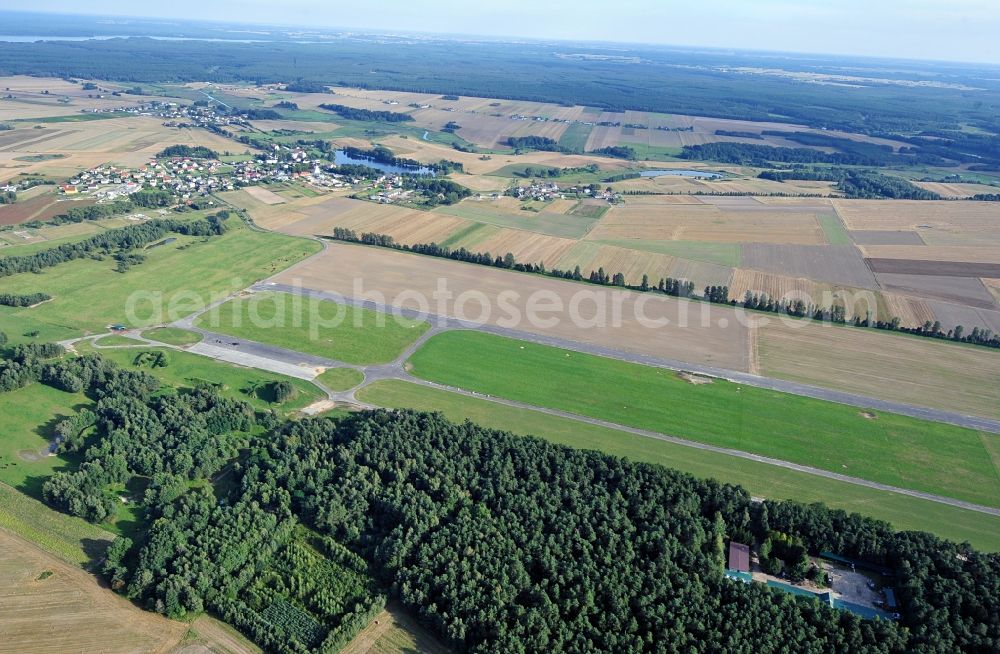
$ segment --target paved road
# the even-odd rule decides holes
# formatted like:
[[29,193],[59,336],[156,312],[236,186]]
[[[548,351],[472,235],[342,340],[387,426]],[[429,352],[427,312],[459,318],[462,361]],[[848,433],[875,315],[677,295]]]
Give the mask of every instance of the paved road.
[[756,387],[868,409],[882,411],[994,433],[1000,433],[1000,420],[991,419],[890,401],[793,382],[754,375],[742,372],[622,351],[602,346],[584,344],[566,339],[538,334],[486,324],[470,323],[445,316],[422,314],[415,310],[388,306],[378,303],[290,285],[264,282],[253,285],[252,290],[291,293],[399,315],[406,318],[428,320],[437,331],[452,329],[472,329],[497,335],[609,358],[677,371],[686,371]]

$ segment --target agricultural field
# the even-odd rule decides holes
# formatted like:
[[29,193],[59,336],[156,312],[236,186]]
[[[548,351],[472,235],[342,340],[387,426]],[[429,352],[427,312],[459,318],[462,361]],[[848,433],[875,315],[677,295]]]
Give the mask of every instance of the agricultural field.
[[354,638],[339,654],[447,654],[451,651],[444,647],[434,636],[398,607],[391,604],[385,610],[375,616],[371,623]]
[[[746,328],[736,322],[731,308],[683,301],[675,298],[617,290],[405,253],[340,243],[333,243],[322,253],[272,278],[274,282],[337,293],[349,298],[357,293],[355,282],[360,278],[364,295],[384,298],[384,304],[414,307],[413,296],[422,296],[431,303],[442,279],[456,301],[444,307],[449,315],[456,313],[457,298],[467,291],[479,292],[490,303],[486,312],[479,301],[464,303],[461,313],[468,319],[491,324],[510,321],[512,311],[522,318],[515,321],[515,328],[532,334],[572,339],[588,345],[620,349],[634,353],[742,370],[747,370]],[[526,318],[528,297],[536,292],[561,309],[541,311],[534,324]],[[612,306],[621,306],[621,324],[613,328],[597,328],[613,322]],[[507,310],[500,307],[497,297],[505,291],[516,293]],[[568,315],[569,307],[576,306],[582,321],[576,326]],[[667,319],[671,323],[656,327],[644,326],[643,317],[652,321]],[[427,307],[437,312],[436,302]]]
[[55,299],[40,306],[17,309],[0,306],[0,329],[16,341],[29,331],[39,331],[39,339],[60,340],[89,333],[102,333],[113,323],[126,323],[134,327],[146,327],[176,320],[280,270],[319,250],[320,244],[297,238],[251,230],[234,222],[233,228],[224,235],[208,239],[182,236],[169,245],[146,251],[146,261],[125,273],[116,272],[114,262],[82,259],[65,263],[37,274],[27,273],[7,277],[3,281],[4,291],[18,293],[46,292]]
[[989,454],[1000,442],[999,436],[885,413],[877,414],[852,407],[717,380],[696,384],[670,370],[660,369],[474,332],[449,332],[434,336],[410,358],[411,373],[423,379],[491,395],[812,466],[880,482],[1000,507],[1000,485],[997,481],[998,470]]
[[31,221],[46,221],[57,215],[64,214],[70,209],[76,207],[85,207],[94,204],[94,200],[84,199],[62,199],[53,192],[18,201],[12,204],[0,205],[0,226],[12,225],[14,226]]
[[388,363],[400,355],[405,348],[430,327],[426,322],[410,320],[332,302],[283,293],[260,293],[233,299],[199,316],[196,323],[200,328],[353,364]]
[[1000,355],[977,347],[933,341],[917,337],[844,327],[812,325],[805,326],[774,320],[758,329],[761,374],[889,400],[996,418],[1000,417],[1000,389],[995,382],[1000,374]]
[[141,609],[99,585],[92,575],[45,552],[36,545],[0,528],[0,604],[3,608],[3,639],[0,651],[13,653],[98,652],[110,654],[131,654],[137,652],[167,653],[182,639],[188,626]]
[[526,409],[520,409],[406,382],[389,380],[374,383],[357,392],[360,400],[379,406],[439,411],[452,420],[470,419],[479,424],[544,439],[572,447],[597,450],[634,460],[662,465],[698,476],[741,485],[755,496],[776,499],[792,498],[802,502],[823,502],[830,506],[852,512],[857,512],[890,522],[898,529],[926,530],[957,541],[967,540],[988,551],[1000,551],[1000,520],[983,514],[896,494],[878,491],[743,459],[737,459],[667,442]]

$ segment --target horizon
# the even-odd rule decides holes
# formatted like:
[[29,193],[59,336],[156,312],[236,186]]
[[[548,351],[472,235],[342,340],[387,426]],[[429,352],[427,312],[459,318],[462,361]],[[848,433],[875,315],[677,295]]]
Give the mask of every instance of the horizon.
[[[873,24],[885,24],[876,18],[901,15],[890,10],[906,3],[896,0],[868,11],[868,22],[852,42],[841,39],[843,31],[858,29],[848,8],[862,4],[857,0],[848,0],[836,9],[780,0],[764,0],[752,8],[740,7],[728,13],[717,4],[707,11],[690,7],[643,6],[648,2],[625,0],[615,16],[601,16],[601,25],[583,24],[573,35],[565,32],[566,25],[540,20],[516,23],[521,29],[514,30],[508,20],[486,21],[479,8],[444,26],[440,15],[458,3],[448,0],[433,3],[435,7],[398,6],[401,0],[387,0],[385,14],[394,18],[379,25],[367,11],[340,12],[334,20],[319,16],[314,24],[305,24],[305,19],[282,20],[297,10],[289,8],[276,17],[263,2],[240,3],[240,18],[234,18],[230,0],[187,10],[191,0],[179,0],[172,15],[155,6],[142,13],[129,13],[137,8],[114,0],[99,2],[84,10],[59,0],[42,0],[31,5],[15,0],[16,6],[3,10],[12,13],[77,16],[182,24],[215,24],[268,28],[323,30],[499,40],[521,40],[766,53],[770,54],[949,63],[993,66],[1000,65],[1000,44],[991,36],[1000,30],[1000,12],[990,12],[985,0],[959,0],[960,6],[942,9],[926,1],[905,8],[913,16],[907,19],[916,32],[889,25],[873,33]],[[634,13],[639,8],[652,24],[665,15],[675,19],[664,38],[653,37],[650,28],[637,24],[629,39],[622,34],[622,25],[638,18]],[[695,29],[687,38],[679,38],[674,23],[710,18],[715,21],[712,33],[699,35]],[[545,6],[531,8],[532,12],[565,14],[559,6]],[[310,0],[294,2],[301,11],[313,4]],[[961,33],[950,33],[957,23],[963,23]],[[416,10],[420,19],[405,14]],[[834,42],[847,44],[840,48],[831,47]],[[735,5],[734,0],[722,0],[722,4]],[[573,17],[587,14],[578,8]],[[748,23],[747,11],[755,15]],[[507,14],[518,14],[514,6]],[[831,25],[830,16],[840,19]],[[476,29],[492,24],[493,29]],[[797,16],[781,16],[792,11]],[[743,36],[733,38],[734,30]]]

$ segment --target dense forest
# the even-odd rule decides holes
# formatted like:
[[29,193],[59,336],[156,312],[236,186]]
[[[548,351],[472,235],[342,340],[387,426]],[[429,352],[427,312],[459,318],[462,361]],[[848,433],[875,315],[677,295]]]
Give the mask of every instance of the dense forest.
[[351,107],[343,105],[326,103],[319,105],[320,108],[334,113],[346,119],[362,121],[395,122],[405,122],[414,121],[413,117],[406,113],[387,111],[375,111],[364,109]]
[[[996,135],[1000,88],[990,71],[955,65],[921,63],[922,68],[894,61],[892,73],[876,62],[812,56],[782,61],[783,68],[814,73],[841,72],[846,64],[857,74],[906,80],[926,79],[928,65],[935,79],[982,89],[971,93],[951,88],[874,84],[852,88],[849,93],[834,85],[810,84],[771,75],[729,73],[725,68],[773,68],[774,60],[752,53],[694,52],[639,46],[609,51],[618,56],[630,53],[643,61],[638,65],[624,65],[612,58],[559,56],[564,46],[544,43],[515,44],[450,41],[391,39],[343,39],[324,44],[281,41],[277,33],[269,43],[166,41],[139,38],[73,42],[0,43],[0,73],[115,80],[130,83],[209,81],[217,82],[290,83],[293,91],[318,92],[337,85],[586,105],[609,110],[629,109],[739,119],[783,122],[876,135],[909,134],[935,130],[959,131],[964,122]],[[605,51],[601,46],[589,45],[583,51]],[[35,29],[50,30],[51,18]]]
[[211,159],[218,159],[218,153],[204,146],[174,145],[166,148],[157,154],[157,158],[183,157],[186,158]]
[[[114,514],[118,489],[140,487],[145,529],[137,539],[120,538],[109,550],[103,568],[113,589],[174,618],[212,609],[272,652],[335,652],[381,608],[387,596],[395,596],[457,651],[470,652],[781,652],[791,643],[802,652],[990,652],[1000,646],[1000,559],[922,533],[894,532],[887,524],[815,505],[752,500],[745,490],[662,468],[443,419],[440,415],[402,411],[377,411],[283,423],[272,412],[258,412],[206,385],[181,393],[163,388],[144,371],[119,368],[95,355],[59,358],[62,348],[39,345],[13,348],[0,365],[2,391],[37,382],[88,395],[94,403],[56,426],[61,451],[76,452],[82,462],[74,469],[58,472],[43,485],[48,503],[99,523]],[[850,613],[723,577],[725,542],[731,538],[746,542],[795,542],[810,552],[834,551],[890,569],[904,616],[899,623],[863,620]]]

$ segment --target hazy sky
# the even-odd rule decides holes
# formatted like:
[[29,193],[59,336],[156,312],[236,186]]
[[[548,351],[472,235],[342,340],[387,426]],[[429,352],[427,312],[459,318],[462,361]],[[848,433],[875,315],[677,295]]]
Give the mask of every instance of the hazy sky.
[[164,17],[372,29],[648,43],[847,54],[1000,63],[1000,0],[499,0],[389,0],[342,2],[315,0],[182,0],[137,2],[120,0],[5,0],[4,8],[23,10]]

